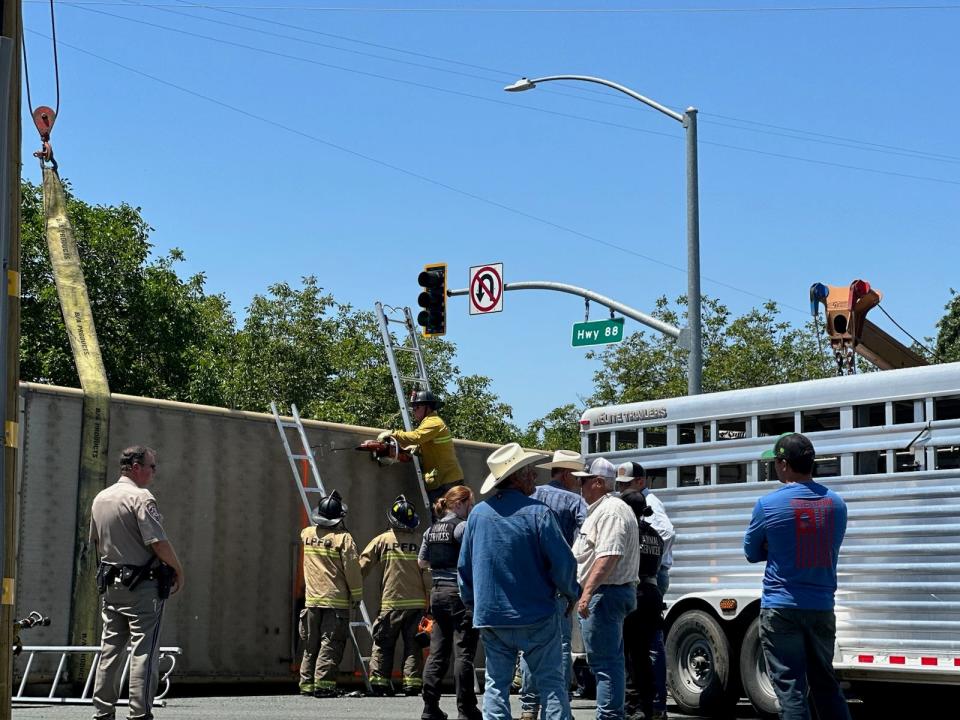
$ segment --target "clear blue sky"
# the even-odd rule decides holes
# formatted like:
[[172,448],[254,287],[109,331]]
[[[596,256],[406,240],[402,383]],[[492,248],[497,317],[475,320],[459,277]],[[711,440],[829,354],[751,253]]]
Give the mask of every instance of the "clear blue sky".
[[[782,303],[787,320],[805,322],[811,282],[845,285],[861,276],[883,292],[886,310],[916,336],[931,335],[957,278],[960,142],[957,138],[956,39],[960,30],[960,4],[937,10],[828,10],[849,3],[736,0],[685,3],[614,0],[601,6],[630,12],[551,12],[602,7],[587,0],[445,0],[211,0],[203,8],[175,0],[153,0],[154,8],[120,0],[56,2],[61,74],[61,114],[52,138],[63,175],[87,202],[140,205],[159,253],[180,246],[189,258],[183,272],[205,271],[210,292],[226,292],[237,315],[270,284],[312,274],[340,301],[371,309],[374,301],[416,305],[416,275],[424,262],[449,262],[453,286],[465,287],[469,265],[503,261],[507,281],[543,279],[582,285],[647,311],[657,296],[686,293],[683,130],[678,123],[617,93],[586,85],[552,83],[520,95],[501,92],[516,77],[568,73],[604,76],[681,111],[690,104],[700,108],[700,181],[703,290],[741,313],[768,297]],[[506,294],[504,313],[469,318],[465,298],[450,299],[449,339],[458,344],[461,371],[488,375],[521,424],[590,391],[596,363],[570,347],[570,324],[583,318],[582,300],[557,293],[519,292]],[[50,42],[46,4],[24,1],[34,104],[53,104]],[[37,181],[34,127],[24,124],[24,176]],[[591,240],[466,195],[475,195],[596,238]],[[882,315],[871,319],[903,338]]]

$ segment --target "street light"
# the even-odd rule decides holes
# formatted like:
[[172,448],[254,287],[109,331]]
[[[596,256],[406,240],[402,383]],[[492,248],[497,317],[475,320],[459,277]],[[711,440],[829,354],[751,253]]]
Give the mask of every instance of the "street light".
[[688,395],[694,395],[702,393],[702,334],[701,311],[699,233],[698,165],[697,154],[697,108],[689,107],[682,115],[620,84],[597,77],[577,75],[556,75],[532,79],[522,78],[503,89],[508,92],[520,92],[533,89],[540,83],[561,80],[583,81],[603,85],[619,91],[657,110],[682,124],[686,132],[687,221],[688,285],[687,289],[690,339],[690,353],[688,367]]

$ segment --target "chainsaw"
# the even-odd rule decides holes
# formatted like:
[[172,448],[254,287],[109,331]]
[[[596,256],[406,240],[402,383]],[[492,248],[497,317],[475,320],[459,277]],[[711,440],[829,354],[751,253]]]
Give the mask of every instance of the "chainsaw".
[[391,437],[384,440],[368,440],[363,442],[354,449],[360,451],[369,452],[371,459],[375,461],[380,465],[391,465],[397,463],[402,463],[411,462],[413,458],[413,454],[406,449],[401,447],[395,439]]

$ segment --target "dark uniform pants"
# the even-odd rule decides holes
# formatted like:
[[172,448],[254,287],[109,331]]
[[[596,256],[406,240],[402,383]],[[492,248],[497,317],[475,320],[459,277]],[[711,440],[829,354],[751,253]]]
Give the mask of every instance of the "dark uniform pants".
[[423,613],[423,609],[389,609],[383,611],[373,624],[372,635],[374,643],[370,663],[370,680],[374,690],[391,688],[390,678],[392,674],[395,650],[398,639],[402,636],[403,646],[403,676],[402,683],[405,691],[414,691],[418,695],[422,685],[423,660],[421,648],[416,643],[415,638]]
[[305,693],[335,690],[337,675],[345,647],[349,621],[349,611],[345,609],[310,607],[302,610],[300,614],[299,632],[304,648],[300,671],[300,690]]
[[625,700],[627,716],[641,711],[646,718],[652,717],[656,690],[654,671],[650,650],[657,631],[663,628],[662,605],[662,596],[656,585],[648,582],[640,582],[637,587],[637,608],[625,618],[623,631],[626,669],[626,687]]
[[131,645],[129,676],[129,719],[134,720],[148,720],[153,718],[152,708],[159,677],[159,639],[164,601],[158,598],[156,581],[144,581],[132,591],[117,582],[110,584],[101,598],[101,613],[103,624],[101,653],[96,671],[93,698],[95,709],[94,718],[111,719],[115,717],[115,705],[120,695],[120,682],[126,660],[126,648]]
[[430,652],[424,672],[423,683],[424,710],[422,716],[423,720],[438,720],[444,716],[439,709],[440,686],[447,672],[452,650],[454,654],[454,679],[459,716],[463,718],[479,717],[474,686],[474,660],[479,640],[479,631],[472,627],[472,621],[459,595],[458,588],[453,584],[434,585],[431,595],[431,610],[434,621],[431,637]]

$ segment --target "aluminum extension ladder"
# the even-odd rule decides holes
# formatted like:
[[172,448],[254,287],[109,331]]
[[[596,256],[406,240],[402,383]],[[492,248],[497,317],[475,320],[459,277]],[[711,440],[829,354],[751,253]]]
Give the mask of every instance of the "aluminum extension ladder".
[[[296,406],[291,404],[291,420],[283,418],[279,413],[276,402],[271,402],[271,408],[289,463],[295,486],[299,492],[308,521],[312,513],[313,507],[310,496],[316,496],[316,500],[327,494],[318,469],[315,458]],[[373,644],[372,625],[365,603],[361,600],[360,605],[361,620],[356,621],[351,618],[349,625],[349,635],[358,660],[366,689],[372,694],[373,690],[370,682],[368,666],[371,657],[363,655],[357,636],[357,630],[363,628]],[[297,461],[307,461],[313,485],[303,486],[297,465]],[[298,453],[293,453],[287,435],[287,430],[296,430],[302,450]]]
[[[72,704],[91,704],[94,680],[101,652],[101,646],[23,646],[22,652],[27,658],[18,690],[12,698],[13,703]],[[57,690],[69,657],[73,654],[90,654],[94,656],[80,697],[66,697],[57,695]],[[25,693],[35,658],[39,655],[60,653],[60,660],[49,691],[47,695],[26,695]],[[165,697],[170,689],[170,678],[176,665],[176,659],[183,651],[178,647],[159,647],[160,674],[158,691],[154,700],[155,706],[165,706]],[[120,686],[121,694],[128,683],[131,656],[129,648],[121,677]],[[118,705],[128,704],[128,700],[120,699]],[[169,661],[169,668],[163,668],[164,661]]]
[[[376,302],[375,308],[386,355],[391,372],[405,429],[409,433],[413,428],[411,420],[412,412],[406,385],[412,390],[431,390],[425,362],[419,341],[419,333],[414,323],[411,311],[408,307],[396,308]],[[425,487],[422,470],[418,458],[414,456],[413,461],[415,466],[418,482],[427,516],[431,516],[432,510]],[[397,353],[405,353],[413,358],[414,362],[413,375],[403,375],[397,361]],[[406,332],[406,343],[395,344],[394,337],[389,329],[391,324],[403,325]],[[476,667],[474,674],[474,689],[478,694],[482,692],[483,686],[479,679],[480,674],[484,672],[484,668]]]
[[[413,321],[412,313],[408,307],[396,308],[376,302],[375,307],[384,347],[391,373],[405,430],[409,432],[413,429],[411,407],[409,403],[409,391],[431,389],[424,359],[419,342],[419,334]],[[429,517],[431,506],[425,487],[422,469],[418,457],[414,455],[413,460],[423,503]],[[397,360],[397,353],[405,353],[413,359],[413,375],[403,375]],[[390,329],[391,324],[403,325],[406,332],[406,341],[401,340],[397,345]]]

